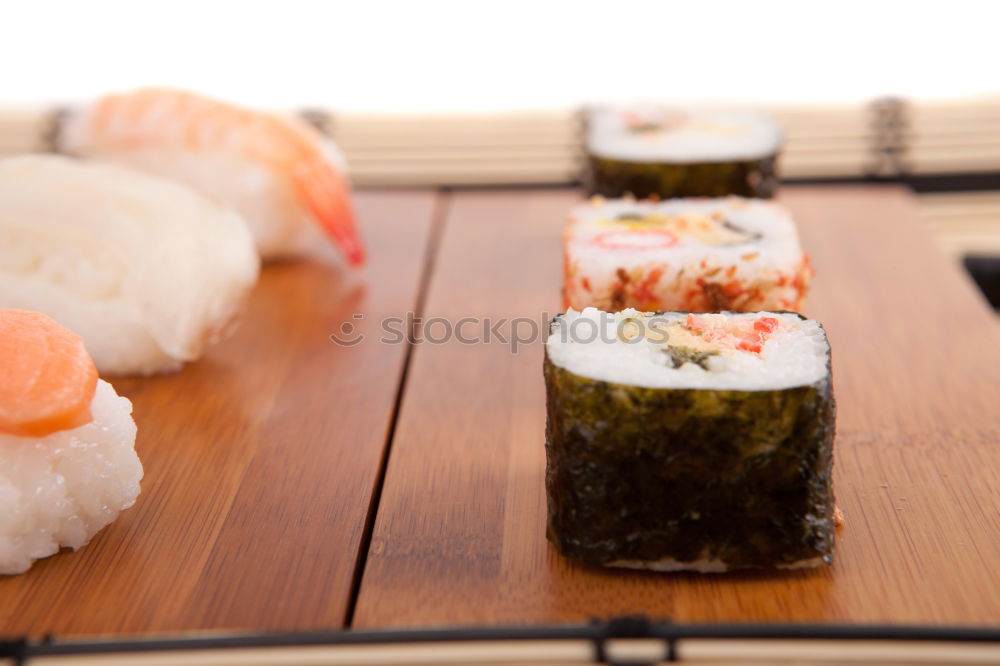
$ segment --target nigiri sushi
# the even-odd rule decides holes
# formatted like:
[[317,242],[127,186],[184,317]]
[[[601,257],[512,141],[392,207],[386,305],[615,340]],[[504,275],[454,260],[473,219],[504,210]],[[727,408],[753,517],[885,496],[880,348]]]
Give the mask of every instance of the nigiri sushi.
[[347,181],[343,174],[343,160],[333,143],[302,119],[251,111],[182,91],[147,89],[107,96],[68,117],[58,137],[60,151],[110,161],[183,182],[234,207],[247,220],[262,258],[267,259],[310,253],[323,244],[323,231],[331,238],[352,265],[364,263],[364,249],[356,228]]
[[82,337],[101,374],[146,374],[173,369],[200,356],[207,346],[231,330],[231,324],[258,276],[259,261],[248,229],[238,214],[183,185],[117,166],[93,163],[56,155],[27,155],[0,160],[0,307],[42,311]]
[[136,430],[129,399],[118,396],[110,384],[98,379],[97,371],[80,338],[41,313],[0,309],[0,514],[0,575],[26,572],[35,560],[53,555],[62,547],[80,548],[137,500],[143,469],[134,449]]

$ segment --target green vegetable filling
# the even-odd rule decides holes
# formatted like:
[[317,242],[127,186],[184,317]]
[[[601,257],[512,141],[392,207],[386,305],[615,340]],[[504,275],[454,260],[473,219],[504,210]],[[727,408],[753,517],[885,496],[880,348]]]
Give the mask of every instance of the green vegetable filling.
[[673,368],[678,368],[687,363],[691,363],[699,366],[705,370],[709,369],[707,363],[708,359],[712,356],[718,355],[718,351],[707,351],[697,350],[691,347],[676,345],[669,345],[662,350],[668,356]]

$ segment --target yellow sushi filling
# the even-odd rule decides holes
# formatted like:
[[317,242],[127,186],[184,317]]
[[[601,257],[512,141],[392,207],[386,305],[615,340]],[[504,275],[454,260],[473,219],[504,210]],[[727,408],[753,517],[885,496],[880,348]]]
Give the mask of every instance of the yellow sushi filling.
[[722,346],[705,338],[682,321],[666,322],[648,322],[645,313],[640,313],[635,316],[629,317],[621,321],[618,334],[621,341],[627,343],[641,336],[660,347],[666,356],[665,361],[675,368],[680,367],[687,363],[699,366],[704,370],[709,370],[708,360],[722,351]]
[[686,321],[650,321],[650,313],[636,313],[621,320],[618,329],[618,336],[622,342],[629,342],[640,336],[654,343],[668,343],[672,345],[679,345],[702,351],[709,351],[716,352],[721,350],[722,346],[716,342],[707,339],[698,331],[692,329]]
[[686,347],[701,352],[708,352],[717,353],[723,348],[717,343],[706,339],[699,333],[692,330],[683,322],[673,322],[663,327],[667,334],[670,345]]
[[713,246],[742,244],[755,239],[754,235],[728,222],[721,213],[715,213],[709,216],[699,214],[679,215],[671,216],[655,213],[647,215],[623,215],[615,219],[605,219],[598,222],[598,226],[616,228],[631,231],[646,231],[652,229],[664,230],[681,240],[687,240],[704,245]]

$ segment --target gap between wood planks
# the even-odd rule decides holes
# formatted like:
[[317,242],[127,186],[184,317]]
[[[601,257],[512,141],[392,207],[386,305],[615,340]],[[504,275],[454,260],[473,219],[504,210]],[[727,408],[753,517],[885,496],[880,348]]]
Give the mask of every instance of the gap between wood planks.
[[369,505],[365,520],[348,598],[348,603],[343,625],[347,629],[352,628],[355,612],[373,535],[375,522],[380,505],[382,492],[402,402],[406,387],[418,322],[422,317],[442,238],[453,196],[449,188],[439,188],[436,195],[431,217],[430,238],[426,248],[415,304],[413,320],[410,325],[402,367],[392,412],[387,429],[384,447],[380,458]]

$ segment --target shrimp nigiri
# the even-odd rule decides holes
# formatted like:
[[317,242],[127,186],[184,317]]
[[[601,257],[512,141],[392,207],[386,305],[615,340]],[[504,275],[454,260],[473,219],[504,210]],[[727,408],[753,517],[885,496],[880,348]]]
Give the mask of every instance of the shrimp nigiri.
[[143,471],[134,449],[136,427],[131,415],[131,402],[117,395],[110,384],[100,380],[81,338],[41,313],[18,310],[0,310],[0,447],[0,575],[25,572],[36,559],[50,556],[63,547],[80,548],[136,500]]
[[343,161],[333,143],[301,119],[241,109],[230,104],[179,91],[160,89],[148,89],[107,96],[81,111],[69,115],[59,135],[59,148],[64,152],[116,162],[185,183],[235,208],[248,223],[261,256],[266,259],[309,253],[321,242],[321,230],[331,238],[352,265],[362,264],[365,254],[355,223],[348,183],[342,172]]

